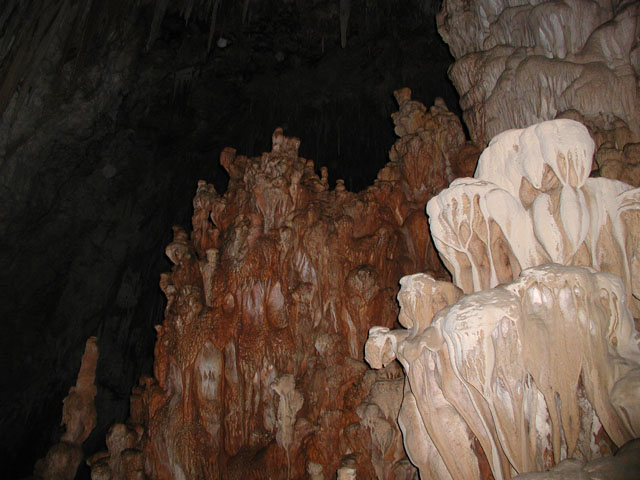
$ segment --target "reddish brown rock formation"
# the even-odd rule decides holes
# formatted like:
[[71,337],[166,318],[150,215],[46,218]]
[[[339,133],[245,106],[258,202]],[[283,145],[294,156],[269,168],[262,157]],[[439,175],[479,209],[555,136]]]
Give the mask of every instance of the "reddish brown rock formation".
[[69,391],[69,395],[64,399],[61,425],[66,426],[66,430],[59,443],[50,448],[46,456],[35,464],[34,478],[49,480],[74,479],[79,465],[83,457],[81,445],[88,437],[96,425],[96,412],[94,401],[96,390],[94,383],[98,352],[96,337],[91,337],[87,340],[76,384]]
[[[101,452],[91,457],[88,461],[92,471],[92,480],[111,480],[124,478],[135,480],[144,479],[144,459],[141,444],[143,429],[141,425],[129,426],[122,424],[115,424],[110,429],[106,438],[107,452]],[[134,412],[131,417],[135,417]]]
[[[392,409],[376,402],[376,391],[383,387],[398,390],[398,373],[367,373],[362,354],[368,330],[374,323],[391,327],[397,315],[395,296],[400,276],[419,270],[445,275],[431,244],[424,211],[427,200],[445,186],[451,176],[475,167],[456,162],[456,152],[475,164],[464,139],[460,122],[440,103],[427,112],[424,106],[410,99],[409,89],[396,92],[401,111],[393,117],[399,138],[390,153],[391,161],[380,173],[373,186],[358,194],[347,191],[340,179],[331,191],[325,168],[318,177],[313,162],[298,157],[299,139],[285,137],[279,128],[274,132],[272,152],[250,159],[226,148],[220,160],[230,177],[227,193],[221,196],[207,182],[200,181],[194,201],[193,233],[175,227],[174,240],[165,251],[175,266],[159,282],[168,299],[164,323],[158,328],[153,379],[147,379],[132,400],[130,423],[144,425],[143,447],[147,474],[154,478],[302,478],[308,474],[316,478],[332,478],[340,467],[344,475],[353,469],[367,478],[380,471],[387,478],[409,478],[416,473],[404,457]],[[104,469],[124,471],[104,454],[95,461]],[[373,424],[387,425],[384,438],[374,437]],[[141,448],[133,437],[127,449]]]

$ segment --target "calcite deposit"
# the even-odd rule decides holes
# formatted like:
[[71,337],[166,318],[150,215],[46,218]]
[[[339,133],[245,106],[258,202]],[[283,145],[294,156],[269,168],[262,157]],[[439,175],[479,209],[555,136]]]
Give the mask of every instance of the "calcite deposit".
[[427,300],[447,299],[445,288],[423,274],[405,277],[399,297],[402,314],[415,319],[408,330],[392,331],[378,327],[372,329],[367,347],[367,358],[374,367],[383,357],[386,362],[398,358],[404,367],[408,381],[399,419],[409,456],[425,478],[460,479],[487,478],[482,466],[487,462],[495,479],[510,478],[518,473],[546,470],[567,457],[589,461],[611,453],[615,447],[640,436],[640,350],[632,316],[625,304],[624,286],[619,278],[584,267],[570,267],[551,264],[525,270],[516,282],[466,296],[432,318],[432,310],[424,307]]
[[480,157],[474,178],[459,178],[428,204],[431,230],[438,251],[453,276],[453,281],[466,293],[493,287],[517,277],[522,269],[547,263],[591,266],[597,270],[616,274],[623,279],[630,308],[636,317],[640,316],[639,291],[636,278],[640,275],[638,254],[639,238],[640,190],[618,181],[602,178],[589,178],[594,150],[594,143],[585,127],[571,120],[555,120],[541,123],[523,130],[511,130],[496,136]]
[[640,471],[640,440],[636,439],[626,444],[616,452],[614,457],[604,457],[587,462],[574,459],[567,459],[546,472],[521,474],[515,478],[519,480],[553,480],[598,479],[605,478],[619,480],[636,480]]
[[[638,190],[615,180],[588,177],[595,145],[584,125],[566,119],[541,123],[523,130],[510,130],[496,137],[480,157],[475,177],[459,179],[427,204],[431,229],[437,249],[451,272],[455,286],[421,273],[401,279],[399,323],[406,329],[372,328],[365,349],[366,360],[375,369],[399,360],[408,378],[398,420],[409,457],[426,479],[510,478],[520,473],[547,470],[565,459],[578,459],[552,470],[560,475],[573,464],[576,475],[586,465],[605,465],[597,459],[640,435],[640,338],[633,322],[638,308],[635,267],[638,241]],[[623,477],[625,466],[607,468]],[[632,465],[627,455],[619,459]]]
[[65,426],[65,431],[62,436],[60,442],[50,448],[45,457],[36,463],[34,471],[34,478],[48,480],[73,480],[84,455],[82,449],[82,445],[96,425],[96,411],[94,400],[97,390],[94,384],[97,363],[99,354],[96,337],[91,337],[86,341],[85,348],[77,378],[76,385],[70,388],[68,396],[64,399],[61,425]]
[[[460,173],[474,171],[476,149],[465,142],[461,124],[440,102],[429,110],[411,99],[409,89],[395,92],[401,110],[393,116],[399,138],[390,154],[391,159],[371,188],[357,194],[347,191],[340,179],[332,190],[326,169],[317,174],[312,161],[298,157],[299,139],[285,137],[279,128],[273,133],[272,151],[254,159],[241,156],[231,149],[224,150],[219,160],[231,178],[224,196],[203,180],[197,184],[191,234],[178,227],[165,252],[173,264],[172,272],[163,274],[159,284],[167,298],[164,323],[158,326],[153,378],[144,379],[132,398],[129,423],[112,431],[109,451],[93,457],[94,475],[134,478],[143,462],[146,475],[159,479],[229,478],[331,478],[339,472],[340,478],[414,478],[417,472],[405,456],[395,419],[404,384],[400,370],[392,367],[380,372],[370,372],[361,357],[369,328],[376,323],[391,328],[398,314],[395,299],[397,280],[418,269],[446,278],[430,239],[424,208],[428,199],[446,185],[447,180]],[[398,401],[389,403],[382,392],[391,392]]]
[[635,141],[640,140],[640,122],[636,84],[640,68],[640,51],[636,39],[638,24],[638,3],[634,1],[611,2],[607,1],[573,0],[560,3],[552,1],[514,1],[500,2],[485,0],[470,3],[457,0],[446,0],[437,18],[439,31],[449,46],[456,61],[449,73],[460,94],[465,120],[474,140],[485,143],[495,135],[509,128],[524,127],[542,120],[554,119],[559,113],[574,109],[591,120],[598,119],[601,126],[611,125],[619,119],[632,131]]
[[[637,86],[640,73],[640,50],[637,40],[639,3],[635,1],[572,0],[568,1],[515,1],[497,2],[493,0],[466,2],[459,0],[446,0],[437,18],[438,28],[456,60],[448,72],[459,93],[463,116],[472,138],[479,144],[486,145],[491,138],[508,129],[525,127],[541,121],[559,118],[573,118],[587,124],[597,142],[598,150],[606,140],[606,148],[622,153],[627,144],[640,142],[640,99]],[[624,171],[613,165],[603,170],[602,174],[638,185],[640,177],[636,172]],[[640,164],[640,157],[634,156],[632,164]]]

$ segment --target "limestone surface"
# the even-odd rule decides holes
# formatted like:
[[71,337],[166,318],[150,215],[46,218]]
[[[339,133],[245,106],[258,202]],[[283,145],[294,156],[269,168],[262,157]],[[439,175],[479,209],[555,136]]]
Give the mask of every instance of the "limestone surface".
[[520,480],[573,480],[577,479],[592,480],[598,480],[605,478],[612,480],[632,480],[636,479],[640,470],[640,440],[636,439],[626,444],[612,457],[604,457],[588,462],[584,462],[577,460],[565,460],[547,472],[522,474],[514,478]]
[[616,274],[623,279],[630,308],[635,316],[640,316],[637,283],[638,222],[640,190],[618,181],[602,178],[590,178],[594,144],[585,126],[571,120],[563,119],[545,122],[522,130],[511,130],[496,136],[480,157],[474,178],[457,179],[438,196],[429,201],[427,208],[434,242],[454,281],[466,293],[486,289],[510,281],[526,268],[547,263],[591,266],[597,270]]
[[585,476],[600,469],[615,478],[624,478],[634,455],[625,454],[614,460],[600,460],[640,434],[640,337],[634,323],[638,305],[634,268],[638,223],[637,189],[616,180],[589,177],[595,144],[586,128],[572,119],[548,121],[526,129],[508,131],[496,137],[480,157],[474,178],[458,179],[428,203],[431,231],[442,259],[451,272],[455,286],[421,273],[401,279],[399,323],[406,329],[371,328],[365,348],[365,359],[375,369],[400,361],[407,377],[398,420],[409,457],[424,479],[506,479],[522,473],[550,471],[547,478],[568,478],[569,472],[580,478],[604,478]]
[[280,128],[273,132],[272,151],[251,159],[226,148],[219,159],[231,179],[224,195],[205,181],[199,181],[193,203],[192,232],[176,227],[166,253],[173,265],[171,272],[161,275],[160,286],[167,298],[164,323],[158,326],[153,378],[144,379],[132,397],[131,414],[125,431],[144,432],[138,436],[112,433],[129,438],[126,448],[115,447],[93,459],[95,475],[130,471],[138,475],[137,465],[143,464],[146,476],[159,479],[224,478],[258,478],[287,479],[311,477],[369,478],[412,479],[417,473],[405,456],[395,419],[400,405],[384,403],[384,391],[401,398],[403,382],[400,370],[392,367],[379,375],[368,370],[361,356],[369,328],[376,323],[390,328],[398,314],[395,298],[397,280],[418,268],[447,279],[431,242],[424,210],[427,200],[442,189],[451,175],[474,170],[474,150],[465,143],[461,124],[440,102],[429,110],[411,98],[408,88],[396,93],[401,111],[393,117],[399,138],[373,186],[358,194],[347,191],[341,179],[331,189],[326,168],[317,173],[311,160],[298,157],[299,139],[285,137]]
[[[637,1],[580,0],[506,1],[485,0],[470,2],[458,0],[445,0],[437,17],[438,29],[456,59],[448,73],[459,93],[464,119],[473,140],[480,145],[486,145],[491,138],[508,129],[526,127],[539,122],[559,118],[572,118],[587,125],[596,142],[598,150],[604,145],[608,152],[600,156],[599,163],[612,159],[611,150],[616,151],[615,162],[599,171],[602,176],[618,179],[636,186],[640,185],[640,158],[633,149],[640,140],[640,98],[638,94],[638,81],[640,73],[640,50],[637,40],[639,28],[638,16],[640,5]],[[631,164],[631,168],[622,169],[620,163]]]
[[449,46],[456,62],[449,73],[460,94],[466,122],[474,140],[485,143],[497,134],[509,128],[521,128],[543,120],[554,119],[560,113],[573,109],[604,127],[620,120],[632,130],[636,143],[640,138],[640,127],[637,88],[640,55],[636,39],[638,24],[638,3],[633,1],[610,2],[606,1],[574,0],[561,2],[549,1],[506,1],[484,0],[470,3],[457,0],[446,0],[437,18],[439,31]]

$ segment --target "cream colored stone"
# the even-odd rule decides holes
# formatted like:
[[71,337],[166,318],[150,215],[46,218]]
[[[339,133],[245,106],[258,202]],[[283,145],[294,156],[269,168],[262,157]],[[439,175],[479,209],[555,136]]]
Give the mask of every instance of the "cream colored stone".
[[315,462],[309,462],[307,466],[307,472],[309,475],[310,480],[324,480],[323,469],[322,465],[319,464]]
[[465,119],[473,140],[482,145],[499,133],[511,128],[521,128],[545,120],[550,120],[569,110],[576,110],[600,129],[609,129],[618,122],[633,132],[635,143],[640,139],[640,101],[637,91],[640,51],[636,39],[638,27],[638,1],[614,2],[606,0],[567,0],[560,2],[549,0],[500,1],[488,0],[465,2],[458,0],[445,0],[437,17],[438,29],[457,61],[450,70],[450,76],[460,95]]
[[534,473],[530,473],[519,475],[515,478],[519,480],[574,480],[578,479],[593,480],[605,478],[609,480],[633,480],[637,479],[640,468],[640,440],[636,439],[621,448],[614,457],[607,457],[594,460],[590,462],[584,463],[578,460],[572,459],[565,460],[547,472]]
[[[519,279],[508,285],[470,294],[439,313],[428,328],[419,333],[412,326],[406,339],[398,343],[396,354],[407,375],[408,383],[399,420],[409,456],[425,478],[479,479],[479,464],[469,442],[474,436],[482,446],[496,479],[509,478],[517,473],[546,470],[564,458],[576,457],[592,460],[610,447],[597,438],[601,426],[618,446],[640,435],[638,392],[640,368],[640,350],[631,312],[625,305],[624,284],[615,276],[588,268],[547,265],[525,270]],[[401,309],[414,307],[403,300],[410,296],[400,294]],[[411,277],[405,277],[403,288],[411,288]],[[435,336],[444,339],[438,346],[429,339]]]
[[289,373],[280,377],[272,383],[271,387],[279,396],[277,415],[277,423],[278,429],[276,435],[277,443],[286,451],[288,467],[287,478],[290,478],[290,450],[294,441],[296,417],[304,402],[304,398],[302,394],[295,389],[295,377]]
[[619,275],[625,282],[628,301],[635,316],[640,316],[640,310],[633,272],[637,270],[638,222],[640,191],[620,182],[603,178],[589,178],[594,150],[594,143],[585,127],[575,121],[564,119],[542,123],[522,130],[511,130],[498,135],[480,157],[474,178],[456,179],[449,188],[428,202],[427,209],[434,242],[445,264],[452,272],[454,283],[467,293],[493,287],[510,281],[526,268],[546,263],[592,266],[599,270]]
[[[519,473],[548,470],[565,459],[581,459],[560,464],[548,478],[567,478],[568,470],[579,475],[609,463],[597,459],[640,435],[640,337],[635,329],[633,313],[638,312],[638,277],[640,242],[640,191],[618,181],[589,177],[595,147],[584,125],[568,119],[545,122],[523,130],[510,130],[496,137],[481,156],[474,178],[459,179],[427,204],[435,244],[456,285],[469,295],[460,299],[460,292],[421,273],[401,279],[399,323],[407,330],[372,327],[364,356],[374,369],[398,359],[407,377],[398,421],[408,455],[424,478],[459,480],[481,478],[485,456],[495,480],[511,478]],[[605,467],[613,472],[625,472],[624,468]]]

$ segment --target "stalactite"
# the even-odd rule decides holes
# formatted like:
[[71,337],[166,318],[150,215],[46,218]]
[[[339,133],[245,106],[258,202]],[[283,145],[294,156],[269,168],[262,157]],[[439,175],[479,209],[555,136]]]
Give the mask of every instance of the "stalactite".
[[212,43],[214,37],[216,21],[217,21],[217,14],[220,2],[220,0],[215,0],[211,9],[211,15],[209,31],[208,39],[207,44],[207,54],[210,52]]
[[160,31],[160,27],[165,15],[168,6],[169,0],[159,0],[156,4],[148,38],[146,45],[147,52],[156,39]]
[[249,9],[250,0],[244,0],[244,3],[242,13],[242,23],[243,25],[246,24],[247,16]]
[[342,48],[346,48],[347,44],[347,32],[349,19],[350,15],[351,5],[351,0],[340,0],[340,8],[339,12],[340,22],[341,46]]

